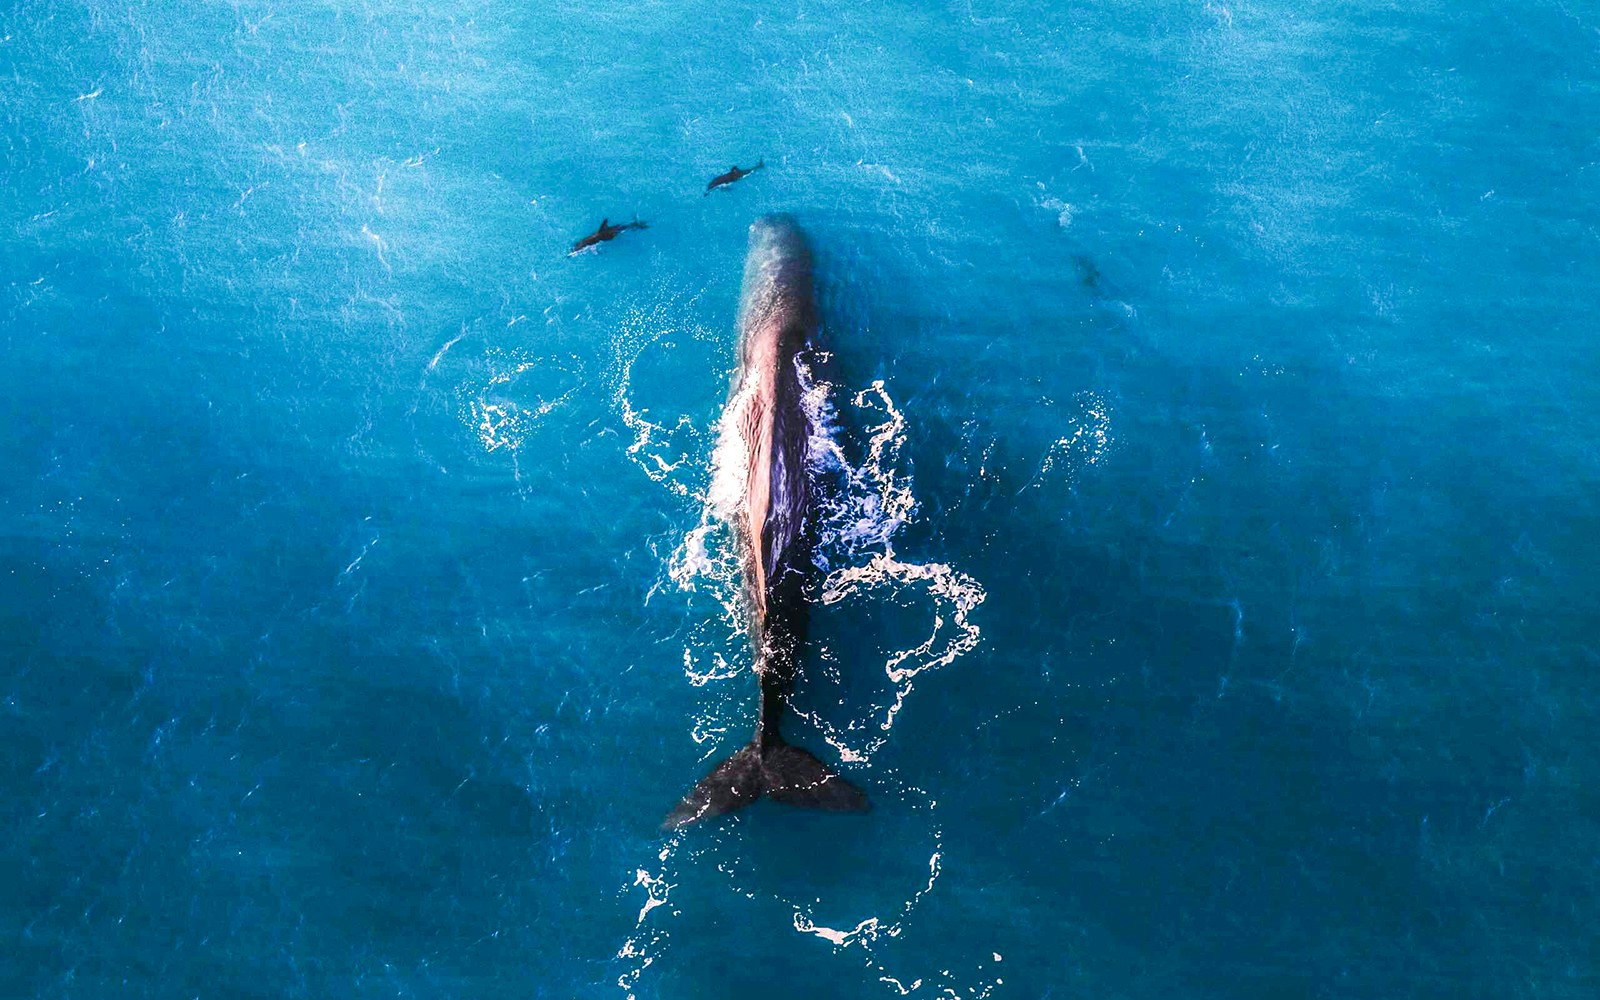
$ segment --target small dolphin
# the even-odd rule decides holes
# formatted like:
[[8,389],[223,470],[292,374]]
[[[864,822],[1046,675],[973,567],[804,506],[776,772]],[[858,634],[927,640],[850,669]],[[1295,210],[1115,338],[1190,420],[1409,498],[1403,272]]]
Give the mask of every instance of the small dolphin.
[[1072,259],[1077,268],[1082,287],[1092,292],[1098,292],[1100,288],[1101,275],[1099,269],[1091,257],[1081,254],[1074,254]]
[[714,178],[708,184],[704,194],[708,194],[715,188],[733,183],[756,171],[764,168],[764,157],[753,167],[747,170],[742,170],[736,165],[731,166],[729,171]]
[[575,243],[569,257],[597,245],[602,242],[612,240],[625,231],[633,229],[648,229],[647,223],[635,219],[632,223],[621,225],[610,225],[608,219],[603,219],[598,229],[593,233],[584,237]]

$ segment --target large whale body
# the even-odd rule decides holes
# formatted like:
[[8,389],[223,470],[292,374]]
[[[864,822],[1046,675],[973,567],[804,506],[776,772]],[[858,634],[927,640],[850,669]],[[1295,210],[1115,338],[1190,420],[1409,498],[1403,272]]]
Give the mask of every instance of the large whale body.
[[751,226],[739,315],[738,365],[723,420],[718,455],[739,489],[731,520],[741,556],[742,581],[760,703],[754,738],[700,781],[669,814],[662,826],[672,829],[739,809],[763,795],[787,804],[836,811],[860,811],[869,807],[865,794],[805,750],[785,743],[778,728],[805,631],[808,607],[806,570],[812,565],[811,485],[806,462],[816,420],[807,406],[802,368],[815,347],[817,320],[810,249],[800,228],[788,216],[767,216]]

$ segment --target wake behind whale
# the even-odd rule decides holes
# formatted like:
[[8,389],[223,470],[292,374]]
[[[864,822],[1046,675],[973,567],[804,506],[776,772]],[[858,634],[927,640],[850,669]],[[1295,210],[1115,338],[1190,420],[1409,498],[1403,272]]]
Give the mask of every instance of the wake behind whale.
[[718,453],[734,490],[731,520],[739,549],[743,599],[761,700],[754,738],[700,781],[668,815],[662,827],[672,829],[739,809],[763,795],[788,804],[835,811],[860,811],[869,807],[865,794],[806,751],[785,742],[778,728],[805,634],[809,608],[805,592],[815,531],[807,456],[816,430],[806,401],[805,358],[815,350],[817,319],[810,250],[799,227],[788,216],[767,216],[751,226],[739,315],[738,365],[723,420]]

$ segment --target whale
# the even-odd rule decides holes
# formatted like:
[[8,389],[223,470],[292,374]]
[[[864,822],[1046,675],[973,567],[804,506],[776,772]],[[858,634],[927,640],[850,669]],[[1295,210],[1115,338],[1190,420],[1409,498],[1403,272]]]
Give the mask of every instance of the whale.
[[764,168],[764,158],[759,160],[757,164],[748,169],[742,169],[733,164],[728,171],[715,177],[707,184],[704,195],[708,195],[713,190],[719,187],[731,184],[742,179],[752,173]]
[[718,455],[731,462],[740,487],[731,526],[739,554],[742,605],[747,619],[753,670],[760,695],[752,739],[718,764],[666,815],[662,829],[671,830],[738,810],[763,797],[788,805],[840,812],[864,811],[870,807],[866,794],[806,750],[788,743],[779,731],[805,638],[809,607],[808,587],[815,533],[813,490],[807,460],[811,438],[819,429],[805,403],[805,375],[817,355],[818,319],[809,242],[792,216],[776,215],[759,218],[750,228],[738,317],[737,364],[722,419]]

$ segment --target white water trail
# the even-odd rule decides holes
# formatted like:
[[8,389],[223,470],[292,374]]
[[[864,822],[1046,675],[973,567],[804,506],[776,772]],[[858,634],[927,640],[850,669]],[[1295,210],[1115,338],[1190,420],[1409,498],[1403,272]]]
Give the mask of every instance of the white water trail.
[[[480,371],[458,385],[455,392],[460,420],[476,437],[486,453],[504,451],[516,458],[526,440],[552,412],[568,403],[582,388],[580,365],[575,357],[547,356],[510,348],[491,347],[483,354]],[[562,392],[548,395],[519,384],[522,377],[535,372],[547,375],[556,372],[567,385]],[[450,348],[464,337],[464,333],[449,341],[435,356],[428,366],[431,372]]]
[[625,940],[615,957],[627,965],[615,982],[628,1000],[637,1000],[636,987],[646,971],[656,960],[668,936],[667,931],[648,922],[651,912],[668,904],[670,890],[676,886],[668,881],[670,864],[683,839],[682,834],[673,834],[661,847],[657,855],[657,864],[654,871],[644,868],[637,869],[629,888],[642,887],[645,894],[636,919],[634,932]]

